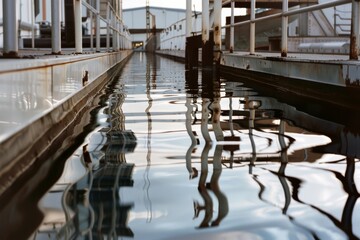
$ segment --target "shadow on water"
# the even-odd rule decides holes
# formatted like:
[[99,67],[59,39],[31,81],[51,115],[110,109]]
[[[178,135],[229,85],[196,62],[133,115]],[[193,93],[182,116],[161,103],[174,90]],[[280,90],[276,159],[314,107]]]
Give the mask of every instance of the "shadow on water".
[[[359,195],[357,188],[356,175],[359,152],[359,128],[355,125],[350,112],[341,119],[324,110],[329,108],[301,99],[292,99],[288,102],[281,98],[249,87],[239,79],[225,79],[209,69],[183,71],[184,79],[180,84],[166,75],[164,71],[171,71],[173,62],[163,63],[158,56],[136,53],[130,61],[135,77],[127,72],[117,76],[98,98],[100,106],[92,110],[92,124],[88,125],[84,142],[75,144],[63,158],[33,167],[48,173],[31,178],[36,172],[26,173],[14,187],[14,194],[0,197],[2,226],[12,226],[3,232],[8,239],[32,238],[37,239],[109,239],[124,238],[137,239],[219,239],[225,236],[232,238],[269,239],[328,239],[332,237],[343,239],[359,239],[357,202]],[[46,193],[46,199],[60,202],[52,206],[34,207]],[[176,178],[178,172],[185,173],[187,180]],[[168,75],[175,77],[181,74],[177,71]],[[321,113],[311,114],[317,108]],[[71,169],[66,166],[69,162],[73,164]],[[20,227],[24,232],[15,233]],[[143,108],[133,109],[135,104]]]

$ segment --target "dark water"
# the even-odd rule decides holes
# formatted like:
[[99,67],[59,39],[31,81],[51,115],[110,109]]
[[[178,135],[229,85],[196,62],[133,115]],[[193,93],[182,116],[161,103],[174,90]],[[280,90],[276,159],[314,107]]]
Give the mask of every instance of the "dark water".
[[[43,215],[42,222],[34,231],[30,239],[254,239],[358,239],[360,235],[360,206],[357,202],[359,195],[357,187],[360,183],[358,175],[359,129],[348,122],[355,122],[351,114],[338,117],[335,111],[327,107],[293,99],[290,104],[249,87],[239,79],[235,82],[219,77],[208,71],[185,72],[183,64],[157,56],[135,53],[123,69],[121,75],[107,88],[106,103],[96,113],[96,128],[87,134],[84,142],[65,163],[61,177],[41,199],[39,207]],[[302,108],[311,109],[307,113]]]

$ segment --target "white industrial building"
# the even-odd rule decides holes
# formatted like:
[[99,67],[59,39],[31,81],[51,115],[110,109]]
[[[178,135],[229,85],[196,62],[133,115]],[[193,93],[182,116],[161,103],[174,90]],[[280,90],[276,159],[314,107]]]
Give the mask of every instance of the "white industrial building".
[[[159,33],[165,29],[169,28],[172,24],[177,22],[180,20],[185,19],[186,15],[186,10],[184,9],[167,8],[157,7],[149,7],[150,13],[150,29],[147,29],[146,14],[146,7],[138,7],[140,8],[123,9],[123,19],[132,36],[133,44],[139,46],[144,46],[146,42],[148,35],[148,31],[153,32],[156,28],[156,32]],[[180,24],[176,27],[180,30],[186,28]]]

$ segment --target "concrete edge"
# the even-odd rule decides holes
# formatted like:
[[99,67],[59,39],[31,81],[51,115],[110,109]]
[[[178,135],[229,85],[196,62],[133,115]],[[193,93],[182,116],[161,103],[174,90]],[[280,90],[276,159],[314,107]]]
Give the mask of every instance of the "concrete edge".
[[94,96],[107,84],[109,78],[118,66],[131,56],[132,51],[127,51],[124,53],[118,53],[122,55],[119,62],[110,66],[109,69],[96,79],[65,99],[59,104],[50,110],[44,113],[44,115],[38,118],[9,137],[0,144],[0,153],[1,157],[0,166],[0,194],[6,190],[11,185],[15,179],[32,166],[34,162],[40,158],[49,147],[55,143],[60,144],[58,138],[62,135],[61,140],[66,141],[67,132],[77,117],[79,117],[89,103],[94,100]]

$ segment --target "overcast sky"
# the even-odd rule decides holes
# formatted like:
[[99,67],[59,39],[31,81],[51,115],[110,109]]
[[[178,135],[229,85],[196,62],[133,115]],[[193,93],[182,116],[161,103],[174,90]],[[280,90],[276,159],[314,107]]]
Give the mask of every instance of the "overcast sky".
[[[149,5],[152,6],[160,7],[173,8],[186,9],[186,0],[149,0]],[[146,0],[123,0],[123,8],[125,9],[129,8],[142,7],[146,5]],[[201,10],[202,2],[202,0],[192,0],[192,5],[196,4],[195,5],[195,9],[197,10]],[[194,8],[193,6],[192,9]]]

